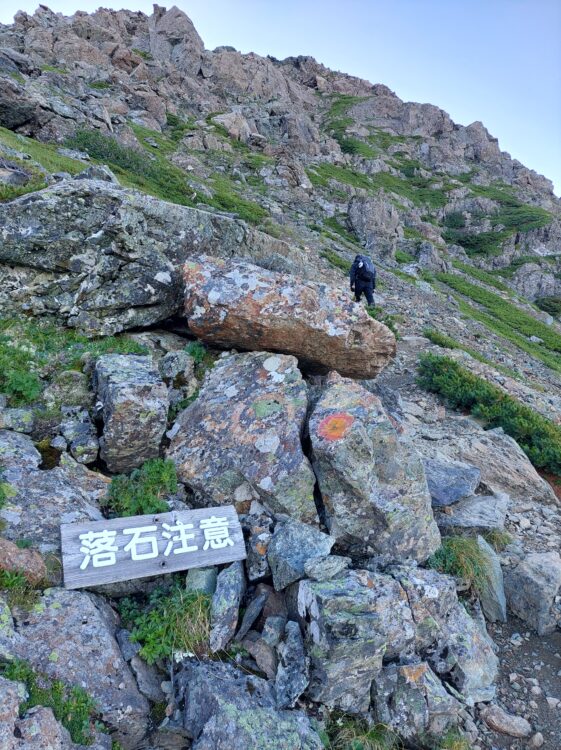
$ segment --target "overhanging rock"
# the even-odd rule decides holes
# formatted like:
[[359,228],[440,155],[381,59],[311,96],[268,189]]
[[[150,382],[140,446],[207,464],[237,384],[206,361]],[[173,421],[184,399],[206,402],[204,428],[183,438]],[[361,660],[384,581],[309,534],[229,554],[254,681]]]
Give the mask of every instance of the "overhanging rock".
[[202,256],[184,265],[185,293],[185,313],[191,332],[207,342],[249,350],[281,352],[294,355],[307,364],[322,371],[333,370],[352,378],[369,379],[375,377],[395,354],[396,344],[394,335],[386,326],[371,318],[364,308],[339,290],[324,284],[301,280],[291,275],[269,271],[243,261]]

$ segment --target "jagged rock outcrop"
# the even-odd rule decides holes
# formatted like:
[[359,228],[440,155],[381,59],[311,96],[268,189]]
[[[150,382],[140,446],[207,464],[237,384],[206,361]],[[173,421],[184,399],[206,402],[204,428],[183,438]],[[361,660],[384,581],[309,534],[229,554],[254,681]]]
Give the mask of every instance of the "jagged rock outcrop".
[[200,506],[234,503],[241,510],[248,509],[252,499],[258,499],[273,512],[285,513],[304,522],[318,523],[313,493],[315,479],[309,463],[302,450],[301,439],[307,407],[307,390],[293,356],[265,353],[250,353],[230,356],[220,359],[209,373],[196,401],[180,414],[172,430],[174,434],[167,454],[176,464],[179,478],[194,493],[195,501]]
[[432,514],[430,496],[421,458],[407,440],[400,440],[380,400],[357,383],[331,373],[313,410],[309,423],[309,433],[312,449],[312,461],[326,510],[328,528],[340,546],[362,554],[376,554],[391,560],[426,560],[440,545],[440,536]]
[[278,351],[295,355],[306,364],[325,370],[334,369],[349,377],[373,378],[395,354],[395,338],[387,327],[369,317],[364,309],[352,302],[338,290],[323,284],[299,281],[286,275],[264,270],[248,263],[216,259],[202,255],[197,261],[186,262],[184,269],[185,289],[185,314],[190,331],[209,343],[254,350]]

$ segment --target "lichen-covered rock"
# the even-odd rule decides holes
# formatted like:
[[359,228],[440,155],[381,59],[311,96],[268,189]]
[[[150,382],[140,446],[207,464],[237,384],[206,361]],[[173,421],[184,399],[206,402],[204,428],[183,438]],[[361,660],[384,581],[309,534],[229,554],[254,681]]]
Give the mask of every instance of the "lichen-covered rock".
[[336,370],[349,377],[374,378],[395,353],[395,337],[387,327],[371,318],[363,307],[354,303],[338,289],[322,284],[304,281],[288,275],[267,271],[248,263],[236,260],[226,261],[208,256],[202,256],[195,261],[188,261],[184,266],[185,289],[185,313],[190,330],[200,338],[211,343],[253,350],[277,351],[295,355],[305,363],[324,370]]
[[160,443],[167,424],[168,402],[167,388],[161,379],[151,357],[131,355],[108,354],[99,358],[95,365],[94,379],[100,411],[104,422],[103,435],[100,441],[101,450],[100,454],[110,471],[120,473],[128,472],[141,465],[147,460],[158,456]]
[[301,447],[301,438],[307,406],[307,391],[294,357],[264,353],[249,353],[230,356],[219,360],[207,376],[198,398],[177,418],[178,429],[169,446],[168,455],[176,464],[179,478],[193,491],[198,505],[209,506],[234,503],[239,511],[248,510],[251,499],[259,499],[271,512],[282,512],[305,522],[318,522],[313,495],[315,477]]
[[341,546],[360,553],[377,554],[396,560],[412,559],[423,562],[439,547],[440,536],[432,514],[431,502],[421,458],[410,444],[399,438],[380,400],[357,383],[331,373],[309,421],[309,432],[312,448],[312,460],[327,514],[327,522],[330,533]]
[[267,556],[272,573],[274,586],[277,591],[282,590],[305,575],[305,565],[307,561],[328,555],[335,540],[317,529],[297,521],[290,520],[285,523],[278,525],[269,545]]
[[262,750],[322,750],[323,746],[320,738],[305,715],[298,711],[277,710],[274,691],[270,682],[250,674],[245,674],[226,663],[215,662],[211,663],[188,661],[183,666],[176,679],[179,700],[186,699],[182,723],[193,741],[193,750],[215,750],[219,748],[258,748]]
[[414,622],[405,592],[398,582],[388,575],[360,570],[350,570],[345,575],[326,581],[304,580],[295,585],[292,593],[304,629],[307,651],[310,657],[310,683],[307,693],[312,700],[353,713],[360,713],[368,710],[371,683],[382,667],[382,658],[394,659],[412,652],[415,635]]
[[554,632],[561,622],[561,603],[558,598],[561,591],[561,557],[557,551],[541,553],[531,553],[515,567],[507,571],[505,575],[505,588],[508,606],[511,611],[541,636]]
[[29,540],[42,552],[58,552],[60,548],[60,524],[82,521],[101,520],[102,516],[97,504],[107,491],[108,479],[75,462],[69,457],[63,457],[59,466],[49,470],[38,469],[41,457],[28,436],[8,431],[0,431],[0,462],[4,468],[2,478],[8,494],[5,506],[0,511],[0,516],[5,522],[4,536],[13,541],[23,537]]
[[285,626],[284,639],[277,647],[277,652],[279,660],[275,683],[275,689],[277,700],[277,705],[281,708],[293,708],[297,700],[305,690],[309,682],[309,660],[306,654],[299,624],[294,621],[288,621]]
[[0,429],[6,429],[27,434],[31,433],[33,429],[35,421],[33,409],[26,407],[24,408],[0,408]]
[[27,660],[33,668],[53,679],[58,679],[69,685],[80,685],[96,701],[103,720],[115,731],[114,737],[128,750],[132,750],[143,737],[147,728],[148,702],[139,692],[133,676],[122,655],[114,636],[116,619],[109,607],[94,595],[81,592],[48,588],[32,611],[20,613],[16,618],[18,634],[23,638],[23,653],[18,653],[19,658]]
[[218,574],[216,587],[211,604],[211,628],[209,642],[212,651],[219,651],[225,648],[234,635],[237,627],[240,605],[245,589],[245,580],[243,563],[238,561],[233,563]]
[[487,542],[483,537],[477,536],[477,543],[486,563],[486,572],[485,581],[479,594],[480,604],[486,619],[492,622],[506,622],[507,618],[507,611],[503,575],[500,560],[496,552]]
[[432,748],[450,729],[458,724],[459,718],[458,714],[462,707],[461,703],[449,694],[426,662],[405,665],[388,665],[374,680],[372,688],[373,714],[376,722],[389,727],[399,734],[401,738],[412,743],[416,747]]
[[[82,179],[67,180],[0,206],[0,263],[25,269],[23,281],[17,283],[18,311],[23,301],[27,310],[38,316],[52,314],[62,321],[95,335],[109,335],[127,329],[155,324],[179,312],[183,304],[181,266],[192,254],[204,252],[230,257],[233,252],[273,267],[305,272],[300,250],[247,226],[243,221],[197,209],[172,204],[108,182]],[[14,302],[0,292],[0,299],[13,306]]]
[[78,463],[87,464],[93,463],[97,458],[99,450],[99,442],[96,429],[91,419],[87,410],[70,410],[66,417],[60,426],[60,431],[62,435],[67,442],[69,450],[72,456]]

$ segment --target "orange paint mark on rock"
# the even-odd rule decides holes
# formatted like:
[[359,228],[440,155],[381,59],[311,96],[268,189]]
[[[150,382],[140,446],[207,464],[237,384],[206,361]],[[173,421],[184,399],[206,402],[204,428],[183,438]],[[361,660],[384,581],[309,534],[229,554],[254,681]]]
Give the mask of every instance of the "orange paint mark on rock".
[[348,433],[354,421],[354,417],[348,413],[338,412],[324,418],[320,423],[318,427],[318,432],[320,436],[327,440],[332,441],[341,439]]

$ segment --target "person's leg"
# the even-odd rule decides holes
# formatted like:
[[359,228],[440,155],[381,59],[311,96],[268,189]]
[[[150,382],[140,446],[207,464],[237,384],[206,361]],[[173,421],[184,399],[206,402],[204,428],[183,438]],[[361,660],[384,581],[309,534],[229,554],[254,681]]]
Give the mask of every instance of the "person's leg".
[[355,291],[354,289],[355,297],[355,301],[359,303],[362,295],[362,288],[359,284],[355,284]]
[[374,305],[373,289],[370,285],[365,287],[364,291],[367,301],[368,305],[370,306]]

